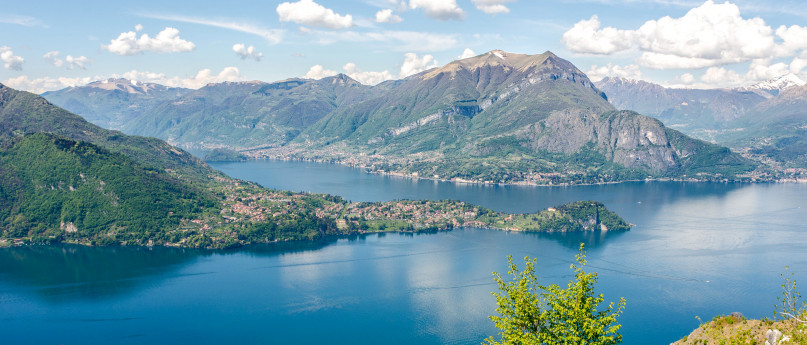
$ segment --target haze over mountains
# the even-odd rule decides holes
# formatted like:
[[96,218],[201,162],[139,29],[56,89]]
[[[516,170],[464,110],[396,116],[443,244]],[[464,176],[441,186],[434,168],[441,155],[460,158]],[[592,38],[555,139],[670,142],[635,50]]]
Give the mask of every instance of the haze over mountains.
[[191,89],[167,87],[159,84],[138,82],[125,79],[109,79],[90,83],[84,86],[71,87],[56,91],[44,92],[42,96],[63,108],[74,113],[79,114],[89,121],[104,128],[119,129],[127,122],[149,111],[162,102],[172,100],[192,91]]
[[[374,169],[433,177],[503,182],[526,181],[537,183],[598,182],[651,177],[674,177],[723,178],[749,172],[754,164],[723,148],[685,136],[656,120],[631,111],[618,111],[586,75],[570,63],[549,52],[537,55],[514,54],[498,50],[461,60],[399,80],[366,87],[344,75],[315,80],[291,79],[273,83],[249,82],[212,84],[155,105],[137,105],[145,110],[121,126],[126,133],[159,137],[180,146],[209,149],[219,147],[250,151],[256,155],[349,161]],[[59,105],[61,90],[47,95]],[[751,92],[749,103],[763,97]],[[126,107],[118,103],[110,107]]]
[[673,89],[646,82],[619,78],[607,78],[595,83],[609,95],[609,99],[617,108],[635,110],[662,120],[666,124],[692,136],[772,159],[783,166],[807,168],[807,132],[807,83],[793,74],[788,74],[753,85],[732,89]]

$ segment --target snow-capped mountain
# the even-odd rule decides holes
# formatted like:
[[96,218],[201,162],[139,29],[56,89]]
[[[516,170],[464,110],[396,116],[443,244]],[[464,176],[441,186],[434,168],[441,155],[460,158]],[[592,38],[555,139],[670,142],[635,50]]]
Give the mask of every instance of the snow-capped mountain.
[[142,82],[121,78],[111,78],[103,80],[97,81],[87,84],[86,87],[106,90],[110,91],[117,90],[132,94],[147,94],[154,91],[161,92],[168,90],[172,88],[158,84]]
[[751,91],[756,92],[765,97],[770,98],[778,95],[783,91],[790,88],[807,85],[807,83],[795,74],[789,73],[784,75],[764,81],[745,87],[739,88],[738,91]]

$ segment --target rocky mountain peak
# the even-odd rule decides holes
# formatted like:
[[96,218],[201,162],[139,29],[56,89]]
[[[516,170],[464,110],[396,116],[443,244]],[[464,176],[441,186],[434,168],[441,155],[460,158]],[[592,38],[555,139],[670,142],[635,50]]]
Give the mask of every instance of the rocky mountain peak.
[[738,91],[748,91],[756,93],[767,98],[771,98],[777,96],[784,91],[791,88],[807,85],[807,82],[806,82],[796,75],[792,73],[788,73],[778,77],[767,80],[745,87],[737,88]]
[[549,51],[539,54],[532,55],[512,53],[501,50],[494,50],[472,57],[454,61],[442,67],[433,69],[420,75],[424,80],[433,78],[442,74],[448,74],[453,75],[463,70],[472,72],[481,69],[488,69],[492,67],[499,67],[508,72],[530,72],[537,69],[558,70],[583,75],[574,65],[569,62],[558,57],[553,53]]
[[781,76],[757,83],[749,87],[752,88],[766,90],[778,90],[782,91],[789,88],[797,86],[803,86],[807,83],[796,75],[791,73],[789,73]]

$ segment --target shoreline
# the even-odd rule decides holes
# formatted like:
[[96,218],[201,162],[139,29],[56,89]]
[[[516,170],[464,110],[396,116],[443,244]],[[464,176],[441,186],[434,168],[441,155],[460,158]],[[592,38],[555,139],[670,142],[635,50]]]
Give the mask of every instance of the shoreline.
[[506,182],[498,182],[470,180],[459,178],[448,179],[420,176],[416,173],[406,173],[390,171],[379,171],[369,170],[372,168],[365,164],[356,164],[346,163],[341,160],[333,160],[302,158],[259,156],[253,156],[249,155],[250,159],[241,161],[220,162],[207,162],[210,163],[235,163],[264,160],[269,161],[300,162],[324,164],[329,164],[362,169],[364,173],[375,175],[390,176],[420,180],[461,184],[465,184],[495,186],[516,186],[539,187],[563,187],[586,186],[594,186],[636,182],[677,182],[700,183],[744,183],[753,184],[776,183],[807,183],[807,178],[777,178],[753,180],[754,179],[725,179],[719,180],[691,178],[692,177],[680,178],[662,177],[656,178],[634,179],[615,181],[608,181],[593,183],[579,183],[539,184],[526,181]]

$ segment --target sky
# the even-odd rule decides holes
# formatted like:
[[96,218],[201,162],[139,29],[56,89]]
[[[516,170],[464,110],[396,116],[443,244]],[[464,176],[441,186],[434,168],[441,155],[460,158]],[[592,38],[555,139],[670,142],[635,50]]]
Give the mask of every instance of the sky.
[[644,80],[671,87],[712,88],[744,86],[792,72],[807,80],[807,8],[801,0],[733,1],[647,0],[350,0],[228,1],[224,2],[143,0],[135,2],[107,1],[68,2],[18,1],[7,3],[0,12],[0,82],[14,88],[40,93],[109,78],[123,78],[178,87],[198,88],[213,82],[258,80],[268,82],[298,77],[319,78],[342,72],[367,85],[400,78],[459,59],[498,49],[514,53],[537,54],[550,51],[576,65],[594,81],[609,75]]

